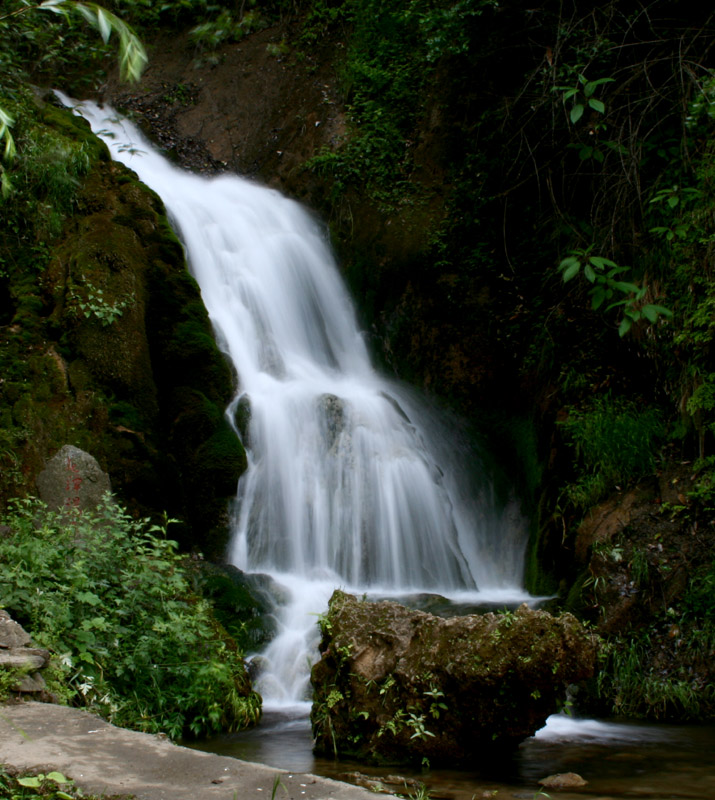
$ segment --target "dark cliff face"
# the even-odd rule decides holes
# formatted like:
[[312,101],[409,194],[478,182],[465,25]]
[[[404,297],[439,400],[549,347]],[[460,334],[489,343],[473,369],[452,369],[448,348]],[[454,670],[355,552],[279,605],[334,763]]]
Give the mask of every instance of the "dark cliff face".
[[[109,161],[107,152],[89,132],[85,123],[49,105],[28,111],[26,141],[51,140],[57,145],[56,158],[79,142],[87,142],[87,165],[75,180],[71,208],[55,235],[44,237],[38,259],[21,260],[8,275],[9,312],[0,333],[3,380],[0,389],[7,468],[2,471],[1,500],[30,491],[45,460],[67,442],[91,452],[109,472],[115,493],[135,514],[155,516],[164,512],[183,521],[171,530],[184,544],[220,557],[227,534],[226,508],[245,465],[245,452],[222,414],[233,392],[232,374],[215,344],[197,285],[186,270],[182,247],[169,227],[161,201],[122,166]],[[38,226],[14,226],[27,241],[41,237]],[[17,246],[10,229],[3,238],[4,253]]]
[[[348,42],[334,29],[323,41],[301,51],[298,45],[279,57],[271,50],[287,36],[285,26],[276,25],[220,49],[211,67],[196,68],[198,52],[187,34],[160,35],[150,44],[151,66],[139,86],[128,88],[111,79],[103,91],[108,103],[134,112],[147,132],[183,166],[206,173],[229,170],[277,188],[317,211],[329,226],[345,277],[352,289],[374,351],[386,368],[470,413],[484,404],[498,405],[504,397],[513,397],[513,363],[494,333],[495,297],[494,277],[441,269],[436,265],[435,240],[448,215],[458,188],[448,173],[448,154],[453,130],[444,110],[445,96],[427,98],[410,151],[413,162],[403,201],[386,205],[370,192],[367,173],[344,185],[325,173],[319,162],[325,154],[340,155],[351,136],[348,119],[350,101],[339,72]],[[452,94],[450,70],[443,75],[444,92]],[[502,297],[509,284],[501,280]]]

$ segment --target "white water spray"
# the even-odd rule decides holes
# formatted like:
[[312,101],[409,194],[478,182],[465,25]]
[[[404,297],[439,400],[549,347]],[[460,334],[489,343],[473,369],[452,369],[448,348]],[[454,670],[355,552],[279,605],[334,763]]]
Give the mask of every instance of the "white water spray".
[[251,417],[246,439],[249,467],[239,483],[230,560],[245,571],[270,573],[285,586],[292,599],[281,611],[278,635],[264,654],[265,669],[259,686],[267,703],[292,703],[307,700],[308,664],[315,656],[316,614],[324,610],[334,587],[384,594],[426,592],[513,600],[524,595],[520,588],[525,534],[516,506],[497,512],[487,480],[474,482],[467,474],[474,466],[458,437],[406,388],[379,375],[372,366],[349,299],[320,226],[298,205],[274,191],[231,175],[208,179],[178,170],[153,149],[131,123],[92,103],[74,105],[108,144],[114,158],[128,165],[163,199],[175,229],[185,245],[189,266],[198,282],[219,343],[236,368],[240,390],[227,412],[233,423],[238,405],[248,403]]

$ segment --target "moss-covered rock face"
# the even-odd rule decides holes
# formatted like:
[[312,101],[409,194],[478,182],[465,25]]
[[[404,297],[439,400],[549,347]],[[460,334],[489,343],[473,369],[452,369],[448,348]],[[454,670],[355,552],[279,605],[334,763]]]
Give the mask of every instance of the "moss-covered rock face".
[[443,619],[390,602],[372,603],[335,591],[322,626],[321,658],[311,672],[315,698],[311,716],[317,751],[346,755],[380,763],[428,760],[435,764],[475,763],[495,748],[513,747],[541,727],[565,697],[566,685],[593,675],[596,651],[596,640],[570,613],[557,617],[521,606],[517,611]]
[[[232,374],[215,344],[197,284],[186,271],[182,247],[168,225],[162,203],[123,166],[110,162],[105,148],[89,132],[84,122],[53,106],[27,107],[18,146],[25,159],[16,170],[25,182],[8,203],[12,224],[0,237],[0,256],[22,253],[13,270],[3,271],[8,291],[3,305],[6,324],[0,328],[0,415],[2,419],[0,504],[17,494],[30,493],[44,462],[66,443],[88,450],[110,474],[114,489],[134,512],[144,515],[165,511],[184,522],[175,536],[215,557],[223,553],[227,529],[226,508],[246,463],[244,450],[222,413],[232,394]],[[80,152],[83,166],[65,181],[67,197],[63,206],[46,188],[38,164],[51,158],[77,161]],[[47,231],[45,206],[51,206],[56,231]]]

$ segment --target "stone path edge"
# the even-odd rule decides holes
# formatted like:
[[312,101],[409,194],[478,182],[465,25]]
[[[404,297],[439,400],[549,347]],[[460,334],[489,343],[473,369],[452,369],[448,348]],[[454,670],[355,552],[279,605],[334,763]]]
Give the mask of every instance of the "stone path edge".
[[366,800],[375,794],[362,788],[305,773],[290,773],[263,765],[194,750],[176,745],[162,737],[119,728],[83,710],[38,702],[0,705],[0,764],[22,771],[43,772],[58,770],[73,780],[84,793],[131,796],[142,800],[270,800],[277,775],[280,781],[274,800]]

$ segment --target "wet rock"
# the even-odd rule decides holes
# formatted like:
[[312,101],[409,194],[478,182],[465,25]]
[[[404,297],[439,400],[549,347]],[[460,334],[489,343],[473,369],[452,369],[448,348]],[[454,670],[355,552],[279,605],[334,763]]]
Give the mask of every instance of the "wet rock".
[[[286,602],[286,591],[269,575],[245,573],[233,565],[202,562],[200,566],[201,586],[202,593],[211,600],[218,619],[244,650],[251,651],[259,650],[269,642],[275,634],[277,625],[274,613],[277,607]],[[252,673],[259,674],[261,665],[260,660],[253,659]]]
[[588,782],[576,773],[570,772],[568,773],[555,774],[539,780],[538,783],[546,789],[553,790],[571,790],[580,788],[586,785]]
[[344,428],[344,401],[336,396],[331,394],[322,394],[318,401],[324,413],[327,430],[327,444],[329,449],[333,448]]
[[106,493],[112,491],[108,475],[103,471],[94,457],[77,447],[65,445],[47,462],[46,468],[37,477],[37,486],[40,498],[53,510],[90,510],[98,507]]
[[234,415],[234,423],[241,437],[244,447],[250,447],[249,435],[251,418],[251,402],[249,396],[244,394],[239,399],[235,406]]
[[428,759],[433,764],[471,764],[489,757],[495,749],[511,748],[540,728],[563,700],[569,684],[593,675],[597,641],[570,613],[556,617],[523,605],[513,613],[474,615],[444,619],[390,602],[367,602],[338,591],[332,597],[328,613],[322,621],[321,659],[312,670],[314,701],[311,718],[317,751],[346,755],[377,763],[395,763]]

